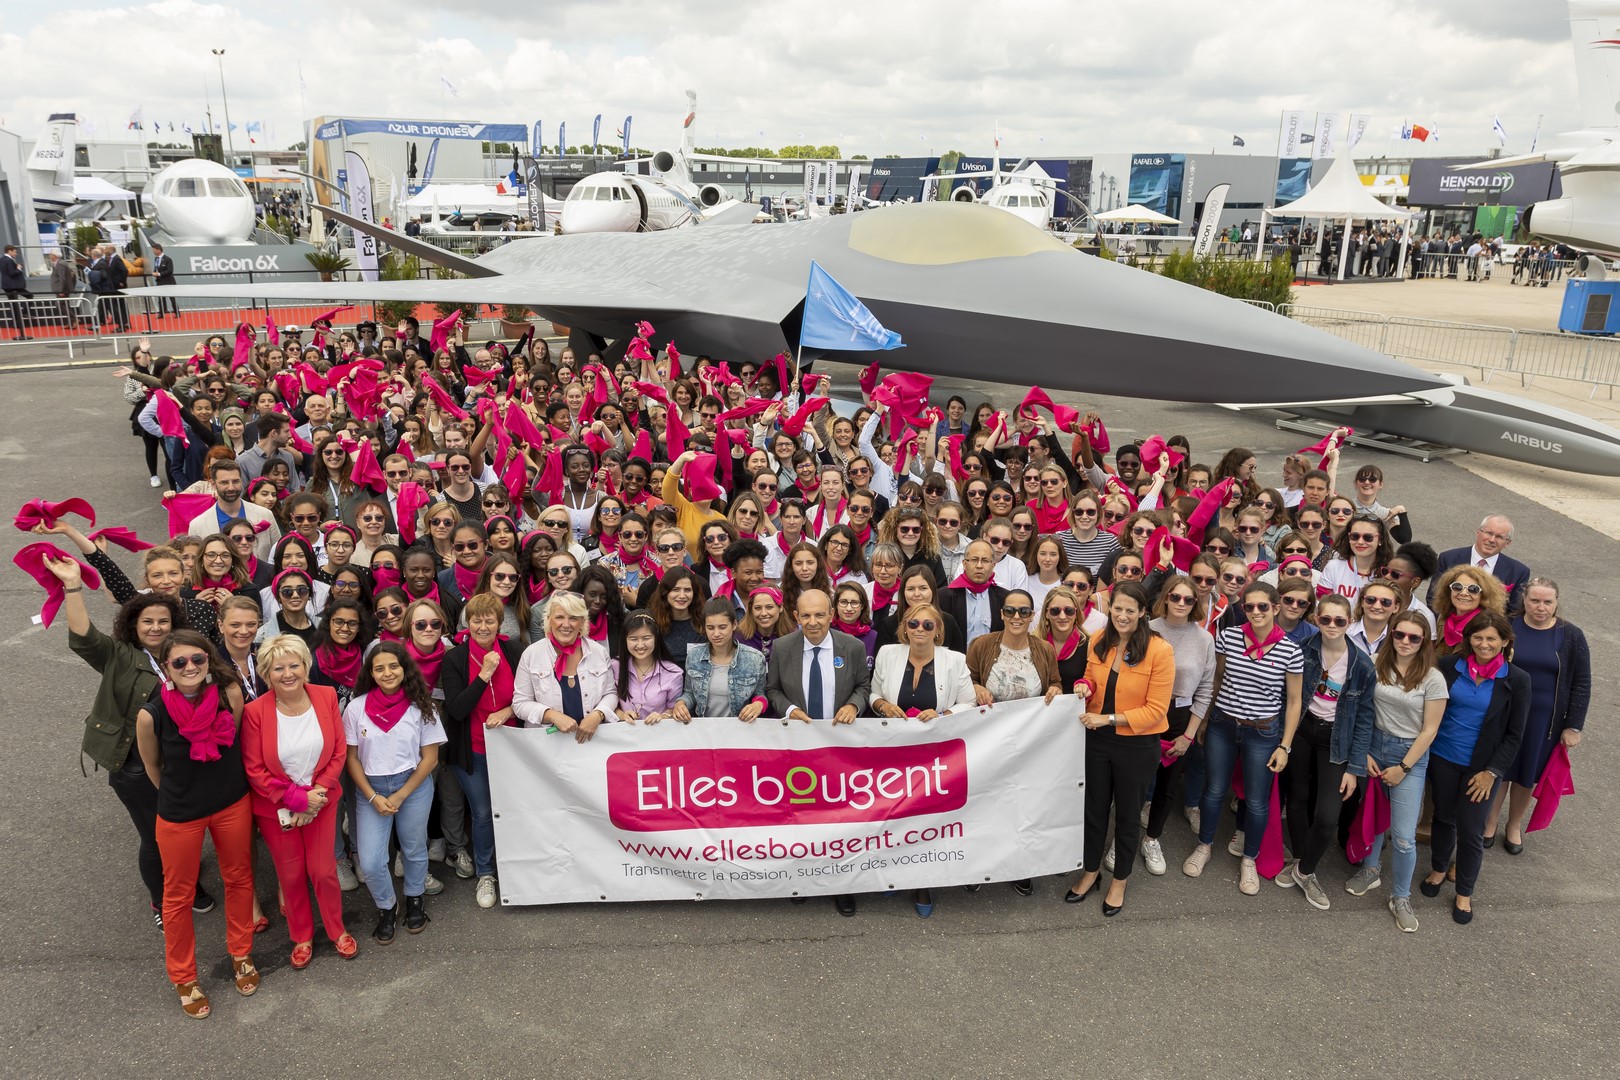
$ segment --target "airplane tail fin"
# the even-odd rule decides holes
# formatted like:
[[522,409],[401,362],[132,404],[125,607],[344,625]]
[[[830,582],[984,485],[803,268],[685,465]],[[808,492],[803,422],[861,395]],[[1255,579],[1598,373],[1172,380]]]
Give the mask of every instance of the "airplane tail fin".
[[1620,0],[1569,0],[1569,17],[1576,70],[1581,121],[1582,127],[1590,130],[1620,127]]
[[26,165],[27,170],[51,174],[56,185],[71,188],[74,172],[74,163],[76,151],[76,113],[57,113],[51,114]]
[[685,92],[687,101],[687,110],[683,119],[681,148],[689,161],[695,152],[695,130],[694,126],[697,109],[697,96],[695,91],[689,89]]

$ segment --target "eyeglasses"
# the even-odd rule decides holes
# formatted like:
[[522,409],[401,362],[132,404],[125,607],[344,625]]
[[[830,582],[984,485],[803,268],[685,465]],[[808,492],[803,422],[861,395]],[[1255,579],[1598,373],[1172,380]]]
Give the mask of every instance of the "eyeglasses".
[[1312,577],[1314,572],[1311,567],[1296,564],[1282,569],[1279,576],[1298,577]]
[[852,477],[862,477],[871,475],[872,470],[870,468],[860,467],[858,468],[852,468],[848,470],[848,475]]
[[333,618],[330,622],[331,628],[338,629],[358,629],[360,626],[360,621],[353,619],[345,619]]
[[1003,606],[1002,613],[1004,618],[1021,619],[1030,618],[1034,613],[1034,608],[1030,606]]
[[1221,573],[1221,581],[1228,583],[1240,583],[1248,581],[1247,575],[1237,574]]
[[1072,516],[1077,518],[1086,517],[1094,517],[1098,515],[1098,510],[1093,507],[1075,507],[1072,511]]
[[1342,616],[1319,616],[1317,620],[1318,626],[1324,626],[1338,628],[1347,627],[1351,621],[1348,617]]
[[841,539],[833,538],[825,541],[825,547],[829,550],[848,550],[850,545],[848,541]]
[[982,471],[982,467],[980,463],[975,461],[972,461],[963,463],[963,468],[965,472],[975,474]]
[[1077,609],[1071,606],[1065,605],[1054,605],[1046,609],[1046,615],[1061,618],[1068,618],[1077,615]]
[[1167,598],[1167,603],[1186,604],[1192,604],[1196,602],[1196,597],[1189,594],[1182,594],[1172,593]]
[[343,457],[346,452],[341,447],[324,449],[322,452],[322,457]]
[[1155,530],[1153,528],[1144,526],[1140,526],[1131,528],[1130,532],[1132,536],[1145,538],[1150,537]]
[[915,493],[909,492],[898,497],[898,501],[900,505],[918,505],[921,501],[919,496]]
[[562,520],[554,519],[542,519],[540,525],[545,528],[556,529],[563,529],[568,527],[569,523],[566,519]]
[[994,492],[989,495],[990,501],[997,502],[1008,501],[1012,501],[1014,497],[1010,492]]
[[684,550],[684,543],[680,542],[674,543],[665,543],[656,545],[656,550],[662,553],[672,553]]
[[1312,604],[1312,598],[1308,597],[1294,596],[1286,596],[1280,599],[1281,605],[1287,607],[1305,609],[1309,608]]
[[1223,556],[1231,554],[1231,548],[1223,543],[1208,543],[1204,550],[1211,554]]
[[1235,530],[1238,534],[1245,535],[1252,535],[1257,534],[1263,531],[1261,527],[1257,526],[1248,526],[1240,525]]
[[1391,630],[1389,635],[1394,641],[1415,644],[1420,644],[1426,639],[1424,634],[1413,632],[1404,632],[1396,630]]
[[277,594],[283,598],[294,598],[307,597],[310,593],[310,588],[305,585],[294,585],[281,588]]
[[447,528],[452,527],[455,523],[455,519],[449,518],[433,518],[429,520],[428,524],[433,527]]
[[290,517],[290,521],[294,524],[318,524],[322,518],[317,514],[295,514]]
[[1265,613],[1272,610],[1272,605],[1268,602],[1252,602],[1243,604],[1242,608],[1245,613]]
[[1102,514],[1102,519],[1109,524],[1123,520],[1128,514],[1119,511],[1105,510]]
[[482,549],[482,542],[477,540],[472,541],[457,541],[452,544],[452,548],[457,553],[476,552]]
[[414,630],[420,632],[443,630],[443,622],[438,619],[417,619],[412,623]]
[[936,623],[930,619],[915,619],[908,619],[906,624],[908,629],[915,630],[920,629],[932,633],[936,628]]
[[170,659],[167,664],[176,671],[183,671],[192,666],[205,671],[209,664],[209,657],[204,654],[193,654],[188,656],[177,656]]
[[1260,509],[1269,511],[1275,509],[1275,503],[1269,500],[1256,500],[1252,505]]
[[1047,487],[1055,487],[1066,483],[1062,478],[1042,478],[1040,481],[1041,485]]
[[[873,507],[850,504],[848,507],[848,513],[853,516],[856,515],[869,515],[873,513]],[[740,510],[739,515],[744,512]],[[753,516],[757,516],[757,512]]]
[[1454,593],[1466,593],[1470,595],[1479,595],[1482,591],[1482,587],[1477,584],[1460,581],[1454,581],[1449,585],[1449,590]]
[[1033,530],[1034,524],[1030,522],[1015,522],[1011,524],[1015,532],[1027,532]]
[[1291,555],[1300,555],[1309,556],[1310,553],[1308,547],[1298,546],[1290,546],[1283,548],[1280,554],[1285,557]]
[[623,514],[624,510],[622,506],[604,505],[599,508],[599,513],[603,516],[614,516]]
[[703,538],[704,545],[724,544],[729,543],[729,535],[723,532],[713,532]]
[[359,592],[361,589],[360,581],[342,580],[340,581],[334,581],[330,587],[332,592]]
[[1114,569],[1114,577],[1132,578],[1143,576],[1144,572],[1142,567],[1131,564],[1117,564]]
[[379,619],[384,619],[389,620],[397,618],[404,614],[405,608],[401,605],[396,604],[385,608],[379,608],[375,611]]
[[498,508],[506,505],[503,500],[496,498],[485,498],[481,504],[485,507],[491,507]]
[[560,577],[570,575],[574,573],[577,568],[570,566],[562,566],[560,567],[549,567],[546,572],[548,577]]
[[1347,535],[1350,542],[1371,543],[1376,543],[1379,539],[1379,535],[1375,533],[1371,534],[1352,532]]
[[219,561],[229,562],[231,558],[231,554],[228,550],[224,552],[204,552],[203,559],[210,562]]
[[621,530],[620,535],[620,540],[645,540],[647,536],[646,532],[642,530],[628,531]]
[[1308,521],[1302,520],[1297,523],[1297,528],[1303,531],[1316,531],[1324,528],[1325,523],[1321,521]]
[[1011,537],[989,537],[985,539],[992,547],[1011,550],[1012,542]]
[[448,466],[448,470],[452,472],[471,472],[471,464],[452,464]]
[[1365,606],[1380,608],[1393,608],[1396,604],[1396,600],[1392,598],[1372,596],[1363,594],[1362,603]]
[[1214,586],[1217,582],[1217,578],[1213,576],[1203,576],[1193,575],[1191,579],[1197,584],[1207,586]]

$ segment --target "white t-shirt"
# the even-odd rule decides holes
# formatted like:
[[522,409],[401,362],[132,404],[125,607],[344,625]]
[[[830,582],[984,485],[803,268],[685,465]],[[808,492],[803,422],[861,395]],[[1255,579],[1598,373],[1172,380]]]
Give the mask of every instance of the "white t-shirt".
[[284,771],[294,784],[307,786],[313,783],[314,771],[321,759],[323,750],[323,735],[313,706],[296,716],[278,712],[278,756]]
[[390,730],[384,731],[366,716],[366,695],[356,697],[344,711],[343,721],[347,745],[356,748],[364,772],[369,776],[380,777],[413,771],[421,761],[423,746],[446,743],[447,737],[436,715],[425,720],[421,711],[414,705],[408,706],[405,713]]

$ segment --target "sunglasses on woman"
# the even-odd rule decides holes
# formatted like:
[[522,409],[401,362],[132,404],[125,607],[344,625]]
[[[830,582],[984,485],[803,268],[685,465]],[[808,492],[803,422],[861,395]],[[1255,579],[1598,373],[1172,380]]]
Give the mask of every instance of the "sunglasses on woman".
[[1424,634],[1413,632],[1405,632],[1396,630],[1392,630],[1389,635],[1395,642],[1404,642],[1412,644],[1420,644],[1426,639]]
[[1246,613],[1252,614],[1259,613],[1266,613],[1272,611],[1272,605],[1268,602],[1250,602],[1242,604],[1242,610]]
[[1071,606],[1063,605],[1053,605],[1046,610],[1049,617],[1068,618],[1075,616],[1077,613],[1077,609]]
[[209,658],[204,654],[192,654],[188,656],[180,656],[172,657],[167,663],[174,671],[183,671],[193,666],[200,670],[207,670],[209,663]]
[[1034,613],[1034,608],[1030,606],[1004,606],[1002,613],[1004,618],[1021,619],[1026,619],[1031,617]]
[[1168,596],[1167,601],[1173,604],[1193,604],[1196,599],[1193,595],[1172,593]]
[[1465,593],[1471,595],[1478,595],[1482,593],[1482,587],[1477,584],[1459,581],[1454,581],[1449,585],[1449,590],[1454,593]]
[[921,630],[931,633],[936,629],[936,623],[930,619],[914,619],[907,620],[907,628],[913,630]]
[[1350,619],[1344,616],[1319,616],[1317,622],[1318,626],[1323,626],[1337,628],[1347,627],[1350,623]]

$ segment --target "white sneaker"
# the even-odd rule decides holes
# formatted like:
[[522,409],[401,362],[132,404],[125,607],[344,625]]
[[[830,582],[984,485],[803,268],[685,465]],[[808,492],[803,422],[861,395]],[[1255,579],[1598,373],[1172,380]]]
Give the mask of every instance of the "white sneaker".
[[1244,847],[1245,839],[1243,830],[1239,829],[1234,834],[1226,849],[1230,855],[1241,858],[1244,854]]
[[430,862],[444,862],[446,858],[446,844],[443,838],[435,840],[430,840],[428,846],[428,857]]
[[352,862],[347,856],[337,860],[337,874],[341,890],[345,892],[353,891],[359,888],[360,882],[354,870]]
[[1144,863],[1149,873],[1155,876],[1163,876],[1167,870],[1167,866],[1160,842],[1156,839],[1143,839],[1141,846],[1141,852]]
[[476,889],[476,900],[479,907],[487,909],[496,906],[498,900],[496,882],[494,876],[486,875],[478,878]]
[[1259,892],[1259,878],[1255,860],[1244,858],[1241,864],[1240,871],[1239,890],[1245,895],[1253,896]]
[[1209,845],[1199,844],[1183,863],[1183,871],[1186,876],[1195,877],[1200,876],[1211,857],[1211,849]]
[[161,487],[162,483],[159,477],[153,475],[150,479],[150,486],[154,488]]
[[470,854],[464,850],[456,853],[448,859],[447,865],[454,870],[457,877],[463,879],[472,879],[475,875],[475,868]]
[[1297,859],[1287,863],[1283,869],[1274,880],[1274,884],[1281,888],[1293,888],[1296,884],[1294,873],[1298,865]]
[[397,878],[403,878],[403,868],[402,853],[396,852],[392,867],[392,873]]
[[1184,806],[1183,811],[1184,816],[1188,822],[1195,836],[1200,832],[1201,824],[1201,807],[1197,805],[1192,806]]
[[443,892],[445,886],[431,872],[426,875],[426,882],[424,890],[425,895],[437,895]]

